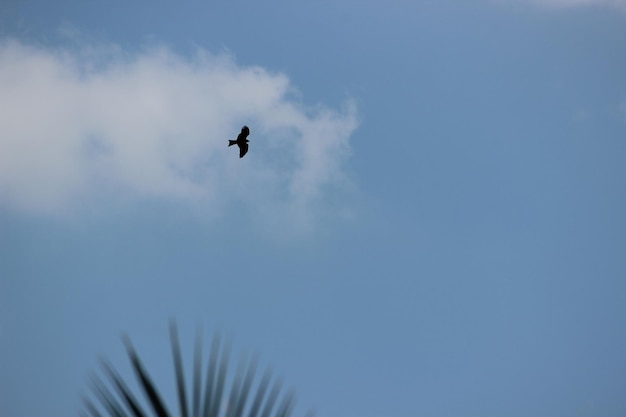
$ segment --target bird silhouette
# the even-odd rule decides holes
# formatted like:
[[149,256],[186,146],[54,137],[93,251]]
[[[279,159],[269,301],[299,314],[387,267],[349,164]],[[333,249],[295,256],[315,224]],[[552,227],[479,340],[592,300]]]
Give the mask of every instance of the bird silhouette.
[[248,142],[249,142],[247,138],[250,132],[249,128],[246,126],[242,126],[241,132],[238,136],[236,140],[229,140],[229,147],[233,145],[238,145],[240,151],[239,155],[241,159],[247,152],[248,150]]

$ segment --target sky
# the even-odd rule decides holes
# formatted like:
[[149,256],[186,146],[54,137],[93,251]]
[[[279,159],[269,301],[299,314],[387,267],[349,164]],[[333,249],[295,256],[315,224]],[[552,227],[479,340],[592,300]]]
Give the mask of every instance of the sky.
[[[175,402],[168,322],[177,321],[186,367],[190,370],[194,338],[199,327],[206,343],[217,331],[232,342],[234,356],[251,351],[298,393],[297,415],[313,410],[318,417],[446,416],[573,417],[626,415],[626,108],[626,0],[353,1],[349,0],[133,2],[7,0],[0,3],[0,416],[13,417],[77,415],[100,357],[107,357],[122,374],[133,380],[121,337],[126,332],[169,404]],[[250,150],[243,159],[228,145],[244,124],[250,126]]]

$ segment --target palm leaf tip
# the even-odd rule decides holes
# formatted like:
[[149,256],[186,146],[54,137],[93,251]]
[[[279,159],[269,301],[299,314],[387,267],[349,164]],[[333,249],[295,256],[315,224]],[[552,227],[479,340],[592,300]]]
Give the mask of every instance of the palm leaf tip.
[[[293,412],[296,397],[292,391],[284,393],[280,380],[273,378],[270,368],[264,371],[260,379],[256,378],[258,359],[254,355],[249,361],[244,358],[239,361],[235,374],[230,376],[230,347],[223,344],[218,336],[213,338],[208,355],[205,372],[202,371],[203,362],[201,332],[197,333],[193,353],[192,372],[186,374],[191,377],[190,384],[191,389],[187,390],[183,357],[180,347],[178,329],[175,322],[171,322],[169,328],[177,400],[180,417],[290,417]],[[90,387],[92,399],[83,396],[81,415],[92,417],[172,417],[155,384],[150,377],[140,357],[128,336],[124,334],[122,338],[134,375],[136,391],[141,392],[142,402],[130,387],[130,382],[125,380],[106,359],[99,360],[104,378],[92,376]]]

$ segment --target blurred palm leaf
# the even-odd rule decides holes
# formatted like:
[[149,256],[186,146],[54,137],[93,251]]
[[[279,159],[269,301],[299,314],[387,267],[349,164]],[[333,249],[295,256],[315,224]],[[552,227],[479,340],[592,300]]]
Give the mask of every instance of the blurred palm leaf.
[[[266,370],[257,383],[255,378],[257,362],[255,358],[249,361],[241,360],[232,381],[227,377],[230,352],[228,348],[222,348],[219,339],[215,338],[212,342],[204,380],[202,376],[202,346],[201,337],[197,336],[194,350],[193,371],[190,396],[187,391],[176,323],[170,323],[170,335],[178,399],[180,417],[288,417],[292,414],[295,396],[292,392],[283,393],[280,381],[273,379],[270,371]],[[83,397],[84,407],[80,416],[99,417],[111,416],[116,417],[173,417],[133,347],[129,338],[125,336],[124,343],[140,390],[146,398],[144,402],[139,401],[125,382],[110,363],[102,359],[102,367],[105,379],[93,375],[91,389],[94,399]],[[145,403],[150,407],[146,411]]]

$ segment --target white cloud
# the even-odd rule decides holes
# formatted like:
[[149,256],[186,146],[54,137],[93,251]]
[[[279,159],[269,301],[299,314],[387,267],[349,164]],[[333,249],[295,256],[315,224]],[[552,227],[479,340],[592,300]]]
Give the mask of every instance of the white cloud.
[[[227,55],[213,55],[201,50],[191,58],[179,56],[164,46],[131,55],[113,46],[72,49],[48,49],[6,39],[0,43],[0,204],[16,209],[55,215],[71,212],[94,202],[122,198],[129,199],[162,198],[200,206],[208,212],[218,215],[233,206],[252,208],[262,221],[286,217],[311,226],[315,218],[350,185],[343,166],[350,153],[349,138],[357,125],[356,107],[350,101],[340,110],[302,105],[287,77],[258,67],[240,67]],[[249,155],[240,160],[234,147],[226,148],[227,140],[235,137],[244,123],[251,127]]]

